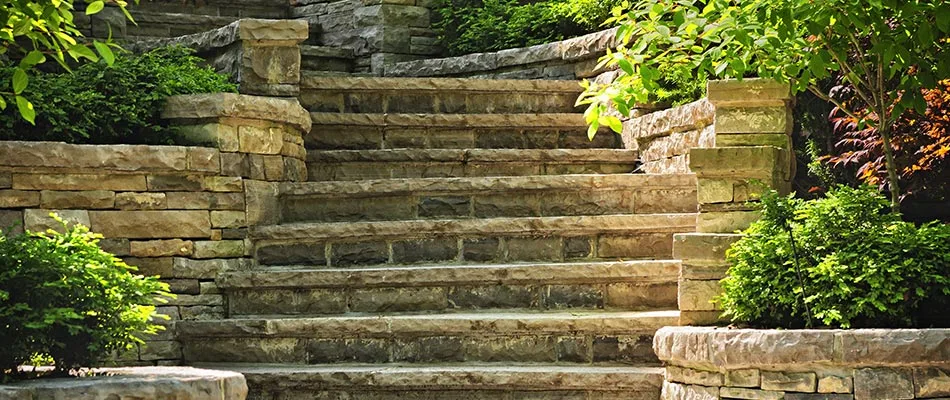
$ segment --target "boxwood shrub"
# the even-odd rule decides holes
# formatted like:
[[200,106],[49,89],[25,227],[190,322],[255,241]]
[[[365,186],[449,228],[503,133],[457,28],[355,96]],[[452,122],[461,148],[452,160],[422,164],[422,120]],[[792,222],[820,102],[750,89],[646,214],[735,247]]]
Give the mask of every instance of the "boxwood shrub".
[[[918,225],[901,220],[901,215],[890,213],[889,201],[874,188],[837,186],[823,198],[807,201],[770,193],[763,197],[763,218],[752,225],[726,254],[731,267],[722,283],[724,294],[718,298],[726,315],[734,322],[758,327],[802,328],[808,322],[806,303],[813,319],[812,325],[845,328],[874,327],[911,327],[950,326],[950,301],[950,225],[934,222]],[[796,270],[796,257],[801,273],[801,281]]]
[[134,274],[136,270],[100,248],[97,243],[101,236],[90,232],[85,226],[77,225],[68,228],[63,224],[64,232],[28,233],[10,237],[0,234],[0,349],[0,381],[21,377],[16,368],[22,364],[51,357],[60,375],[73,368],[90,366],[114,352],[121,352],[134,347],[144,337],[162,328],[153,322],[157,316],[155,305],[170,296],[167,285],[158,281],[156,277],[146,277]]

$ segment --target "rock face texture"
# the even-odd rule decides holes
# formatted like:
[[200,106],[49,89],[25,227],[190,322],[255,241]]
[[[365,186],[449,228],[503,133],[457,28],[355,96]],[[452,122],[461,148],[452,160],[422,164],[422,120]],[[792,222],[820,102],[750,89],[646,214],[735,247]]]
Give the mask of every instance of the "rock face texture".
[[239,373],[227,371],[216,371],[184,367],[144,367],[140,368],[118,368],[100,369],[89,371],[89,376],[74,378],[45,379],[0,386],[0,400],[36,400],[59,399],[82,400],[128,399],[222,400],[243,400],[247,397],[248,389],[245,378]]
[[895,330],[879,329],[857,330],[792,330],[788,331],[682,327],[667,327],[657,332],[653,344],[656,355],[668,366],[661,399],[701,398],[706,399],[849,399],[864,400],[941,398],[950,393],[950,329]]

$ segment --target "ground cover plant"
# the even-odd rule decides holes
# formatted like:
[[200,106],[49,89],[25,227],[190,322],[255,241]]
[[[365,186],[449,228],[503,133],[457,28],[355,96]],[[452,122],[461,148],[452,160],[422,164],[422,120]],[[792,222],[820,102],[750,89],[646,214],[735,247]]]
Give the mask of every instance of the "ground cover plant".
[[435,7],[437,18],[433,26],[438,33],[447,55],[460,55],[536,45],[557,41],[605,29],[602,24],[609,16],[612,8],[621,4],[621,0],[549,0],[535,1],[513,0],[437,0]]
[[[70,72],[40,73],[33,77],[30,85],[20,94],[33,103],[37,112],[34,123],[24,120],[12,108],[0,112],[0,140],[61,141],[72,143],[111,144],[174,144],[177,140],[173,129],[159,117],[166,97],[183,94],[236,91],[236,86],[228,81],[228,77],[214,72],[187,48],[176,46],[160,48],[142,54],[120,53],[111,65],[103,61],[84,64]],[[18,72],[15,66],[0,67],[0,82],[9,82],[12,75]]]
[[142,342],[141,336],[156,333],[161,327],[155,324],[155,306],[169,296],[167,284],[159,282],[157,277],[136,276],[134,269],[98,247],[101,236],[90,232],[86,227],[75,225],[67,228],[63,222],[64,232],[27,233],[11,237],[0,235],[0,344],[0,381],[18,378],[17,366],[27,362],[51,357],[59,374],[64,374],[72,368],[91,366],[111,353],[124,351]]
[[831,189],[823,199],[807,200],[780,196],[773,192],[762,197],[763,218],[752,225],[727,253],[727,259],[732,266],[722,283],[723,293],[717,300],[724,308],[724,316],[737,323],[770,328],[794,328],[826,326],[845,328],[950,326],[950,316],[945,312],[950,305],[950,226],[935,222],[919,225],[900,220],[900,215],[890,212],[889,202],[876,188],[868,186],[857,188],[838,186]]

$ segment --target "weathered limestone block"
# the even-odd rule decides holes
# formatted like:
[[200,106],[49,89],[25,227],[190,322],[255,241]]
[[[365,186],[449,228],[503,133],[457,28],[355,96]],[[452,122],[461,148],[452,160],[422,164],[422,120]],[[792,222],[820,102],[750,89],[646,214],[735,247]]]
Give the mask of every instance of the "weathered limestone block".
[[752,400],[782,400],[785,396],[785,392],[743,388],[721,387],[719,393],[721,398]]
[[708,387],[696,385],[687,385],[664,381],[661,394],[661,400],[719,400],[720,398],[718,389],[714,387]]
[[855,400],[878,400],[889,399],[894,400],[909,399],[913,399],[915,395],[913,373],[911,369],[883,368],[862,368],[854,371],[854,396]]
[[783,105],[770,107],[737,107],[717,106],[715,121],[716,126],[717,146],[725,146],[717,141],[720,134],[779,134],[790,135],[793,127],[792,112],[788,107]]
[[804,392],[808,393],[815,392],[817,387],[817,375],[813,372],[783,372],[761,371],[761,388],[765,390],[769,390],[795,392]]
[[205,210],[244,210],[244,193],[210,192],[168,192],[166,195],[168,209]]
[[57,210],[35,209],[24,210],[23,217],[24,228],[29,231],[36,232],[44,232],[50,229],[59,232],[63,232],[63,226],[52,218],[49,214],[54,213],[65,221],[70,227],[79,224],[90,227],[90,216],[88,211],[84,210]]
[[176,360],[181,359],[181,346],[179,342],[175,341],[148,341],[140,347],[140,359],[144,361],[165,360]]
[[147,191],[145,175],[119,175],[97,174],[27,174],[13,173],[13,188],[21,190],[51,190],[74,191],[99,190],[122,191]]
[[761,375],[759,369],[741,369],[737,370],[730,370],[725,373],[725,386],[739,387],[756,388],[760,386],[761,380]]
[[773,146],[788,150],[792,148],[792,139],[790,135],[782,133],[778,134],[720,134],[717,132],[715,139],[715,145],[722,147],[760,146]]
[[930,367],[932,368],[918,368],[914,370],[915,396],[919,398],[950,397],[950,369],[944,368]]
[[13,190],[0,190],[0,208],[15,208],[36,207],[40,206],[40,192],[35,191]]
[[240,228],[246,226],[246,219],[244,211],[211,211],[210,215],[211,223],[213,228]]
[[673,234],[673,258],[685,261],[692,265],[725,265],[725,252],[730,246],[741,238],[741,235],[733,234],[700,233]]
[[229,118],[265,121],[288,125],[301,134],[310,131],[312,125],[309,113],[300,104],[296,99],[242,95],[230,93],[183,95],[169,97],[162,112],[162,118],[175,120],[177,125],[201,125],[206,124],[208,119],[224,119]]
[[273,128],[264,128],[252,126],[241,126],[238,128],[239,148],[242,153],[263,154],[279,154],[283,145],[283,134],[280,130]]
[[758,179],[767,184],[776,179],[789,180],[791,176],[789,152],[780,148],[771,146],[755,146],[751,147],[732,147],[698,148],[692,149],[690,153],[690,169],[700,178],[751,179]]
[[194,251],[194,242],[177,239],[170,239],[168,240],[140,241],[134,241],[130,242],[131,247],[130,254],[136,257],[154,257],[177,256],[190,256]]
[[177,257],[170,263],[168,277],[179,278],[204,279],[215,279],[220,272],[231,270],[245,270],[250,268],[251,262],[249,259],[238,258],[230,259],[220,259],[198,260]]
[[791,90],[788,84],[784,84],[768,79],[753,79],[733,80],[711,80],[707,85],[707,99],[716,106],[759,106],[764,107],[785,105],[792,100]]
[[733,233],[746,229],[754,222],[759,220],[761,216],[761,211],[731,211],[727,212],[708,212],[700,213],[697,218],[697,232],[704,233]]
[[167,208],[166,193],[146,193],[126,192],[116,194],[115,199],[115,208],[122,210],[161,210]]
[[89,211],[89,221],[93,230],[102,234],[107,237],[126,238],[205,238],[211,235],[211,224],[208,211]]
[[91,400],[126,398],[131,399],[153,399],[222,400],[244,400],[247,395],[247,385],[243,376],[237,372],[204,370],[188,367],[138,367],[136,368],[106,368],[89,371],[97,375],[75,379],[52,379],[13,384],[0,387],[0,398],[13,400],[50,399]]
[[673,366],[666,366],[666,378],[668,381],[686,384],[692,384],[706,386],[722,386],[724,381],[723,374],[716,372],[705,371]]
[[850,376],[842,376],[828,375],[819,377],[817,389],[818,393],[853,393],[853,378]]
[[712,299],[720,294],[722,290],[718,280],[692,280],[680,279],[678,287],[678,305],[680,310],[699,311],[716,311],[721,309],[718,305],[713,303]]
[[51,191],[45,190],[40,193],[41,199],[40,207],[51,209],[107,209],[115,206],[115,192],[102,190],[82,191]]
[[239,151],[239,144],[237,132],[235,127],[231,125],[219,123],[210,123],[199,125],[187,125],[179,128],[179,133],[183,138],[196,144],[202,144],[214,146],[223,152],[235,152]]
[[242,257],[244,254],[244,240],[220,240],[218,241],[199,241],[195,242],[195,247],[193,257],[200,259],[217,258],[231,258]]

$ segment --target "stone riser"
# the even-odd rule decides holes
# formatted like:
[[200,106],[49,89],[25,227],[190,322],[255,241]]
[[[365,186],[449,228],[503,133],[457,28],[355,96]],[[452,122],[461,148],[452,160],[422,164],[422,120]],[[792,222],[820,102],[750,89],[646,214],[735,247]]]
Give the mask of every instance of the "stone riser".
[[336,91],[303,89],[300,99],[303,106],[313,112],[370,113],[433,113],[450,114],[561,113],[574,113],[584,110],[574,106],[578,93],[471,93],[419,91],[413,91],[409,93],[393,91],[370,92]]
[[346,72],[350,72],[353,70],[352,59],[336,58],[303,55],[301,58],[301,69],[309,71],[325,71]]
[[306,148],[316,150],[370,150],[393,149],[575,149],[622,148],[621,136],[608,132],[601,132],[590,141],[585,128],[540,128],[532,129],[505,127],[466,128],[426,127],[387,127],[332,125],[314,125],[310,133],[305,136]]
[[247,400],[288,400],[321,399],[348,400],[353,399],[372,400],[544,400],[657,400],[660,395],[659,390],[649,391],[569,390],[550,390],[462,389],[458,390],[421,388],[413,390],[360,389],[344,390],[323,390],[318,386],[308,389],[256,388],[252,384]]
[[621,163],[601,162],[579,162],[575,163],[559,162],[466,162],[462,161],[454,162],[314,162],[307,163],[310,181],[347,181],[375,179],[462,177],[554,175],[575,174],[607,174],[630,173],[637,169],[634,161]]
[[687,213],[697,211],[695,189],[667,190],[646,189],[637,191],[625,188],[621,190],[546,191],[470,194],[451,192],[371,197],[330,198],[324,197],[289,197],[282,200],[281,221],[286,222],[315,221],[323,222],[412,220],[419,219],[524,217],[626,214]]
[[565,231],[564,236],[515,236],[488,233],[479,236],[432,233],[430,239],[383,239],[368,237],[363,241],[322,241],[299,239],[293,242],[281,242],[265,241],[257,245],[255,256],[260,265],[301,265],[341,267],[393,264],[397,265],[452,262],[465,263],[492,263],[534,261],[601,260],[670,259],[672,255],[672,232],[641,232],[577,235]]
[[362,338],[265,338],[253,337],[231,338],[191,338],[183,340],[183,351],[185,362],[228,362],[317,364],[340,363],[428,363],[451,362],[551,362],[587,364],[598,362],[615,362],[633,364],[654,364],[658,362],[652,350],[652,333],[610,334],[588,334],[584,335],[565,333],[548,335],[512,334],[504,336],[448,336],[436,335],[408,337]]
[[334,289],[268,289],[234,290],[227,293],[230,315],[312,315],[325,314],[441,311],[514,308],[519,309],[546,310],[581,309],[622,309],[627,310],[672,309],[677,307],[677,285],[675,280],[668,282],[622,282],[579,284],[493,284],[414,287]]

